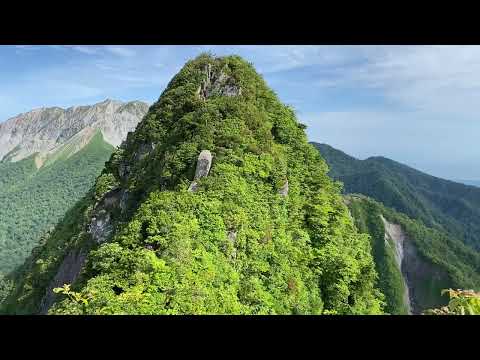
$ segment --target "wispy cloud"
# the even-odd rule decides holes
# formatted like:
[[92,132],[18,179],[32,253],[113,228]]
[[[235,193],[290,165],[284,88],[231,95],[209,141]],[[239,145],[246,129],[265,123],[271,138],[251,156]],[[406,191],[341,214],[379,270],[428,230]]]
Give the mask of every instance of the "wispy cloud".
[[89,55],[98,54],[99,50],[99,49],[96,48],[91,46],[83,46],[74,45],[70,46],[67,46],[71,49]]
[[18,50],[23,51],[23,50],[27,51],[31,51],[40,50],[41,48],[40,46],[28,45],[15,45],[15,48]]
[[[468,173],[475,162],[472,157],[480,158],[480,149],[475,142],[480,132],[478,101],[480,97],[480,46],[298,46],[294,45],[274,46],[132,46],[122,45],[100,46],[75,45],[65,46],[23,46],[9,47],[12,59],[0,55],[0,109],[9,114],[29,110],[29,107],[89,103],[108,97],[126,99],[142,98],[151,101],[157,98],[170,79],[188,60],[202,52],[211,52],[217,55],[238,54],[253,64],[283,101],[295,107],[302,122],[308,122],[311,140],[328,142],[358,156],[382,154],[401,161],[414,161],[421,152],[430,165],[417,165],[422,168],[431,166],[432,171],[447,172],[446,167],[435,157],[442,158],[443,162],[452,164],[454,158],[471,159],[470,168],[465,165],[463,172],[465,178],[475,178],[474,174]],[[30,51],[41,49],[52,51],[48,56],[37,56],[37,52]],[[14,102],[5,95],[21,100]],[[8,68],[9,60],[13,66]],[[480,177],[479,169],[476,178]]]
[[361,159],[373,156],[385,156],[404,163],[436,176],[447,178],[455,178],[453,175],[457,170],[468,178],[478,179],[480,175],[477,167],[471,165],[477,163],[480,156],[480,150],[477,145],[480,128],[469,120],[459,117],[453,120],[448,113],[441,115],[421,110],[402,112],[397,112],[385,110],[347,110],[327,112],[305,113],[300,115],[300,120],[306,124],[309,138],[314,141],[327,143]]
[[106,46],[105,49],[111,53],[118,56],[125,57],[131,57],[136,55],[135,49],[134,51],[133,48],[129,47],[113,46]]

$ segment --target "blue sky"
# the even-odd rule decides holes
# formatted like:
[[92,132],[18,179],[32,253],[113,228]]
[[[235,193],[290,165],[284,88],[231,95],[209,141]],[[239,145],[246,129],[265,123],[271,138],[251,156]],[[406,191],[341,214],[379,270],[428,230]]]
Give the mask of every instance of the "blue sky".
[[480,179],[480,147],[478,143],[480,132],[479,110],[480,96],[480,46],[120,46],[0,46],[0,122],[32,108],[55,106],[65,107],[97,103],[106,99],[156,101],[171,78],[187,60],[204,51],[210,51],[217,55],[237,54],[252,62],[283,101],[296,109],[300,121],[307,124],[310,140],[327,143],[361,159],[371,156],[382,155],[440,177],[451,179]]

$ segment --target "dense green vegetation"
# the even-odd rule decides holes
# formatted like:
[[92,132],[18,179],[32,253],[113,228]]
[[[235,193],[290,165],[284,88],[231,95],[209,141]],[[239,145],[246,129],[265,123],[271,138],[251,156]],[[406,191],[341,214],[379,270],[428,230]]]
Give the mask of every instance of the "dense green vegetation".
[[48,230],[60,220],[68,209],[74,205],[90,188],[114,149],[104,141],[99,131],[83,149],[71,156],[68,151],[68,146],[57,154],[54,161],[50,159],[45,165],[38,170],[35,164],[35,155],[18,162],[6,162],[0,163],[0,274],[5,274],[21,264],[30,253],[33,247],[37,244],[42,233]]
[[[383,296],[375,286],[377,279],[368,235],[357,232],[340,195],[340,187],[327,176],[327,167],[316,149],[308,143],[303,126],[297,122],[293,110],[283,105],[250,64],[235,56],[220,58],[203,55],[188,63],[172,80],[162,95],[123,146],[114,153],[96,184],[87,195],[42,242],[16,275],[16,285],[6,302],[6,311],[12,313],[35,313],[49,283],[67,252],[73,249],[88,250],[87,264],[79,279],[71,285],[57,290],[58,300],[50,310],[52,314],[382,314]],[[123,212],[118,206],[108,210],[115,230],[107,242],[98,245],[85,230],[102,196],[128,190],[128,201]],[[206,148],[214,155],[210,174],[199,181],[197,192],[187,191],[194,174],[198,154]],[[277,193],[287,180],[289,188],[287,197]],[[225,96],[222,89],[242,89],[234,96]],[[156,146],[145,156],[139,156],[151,143]],[[209,89],[208,97],[201,97],[202,84]],[[129,176],[121,176],[121,169],[128,169]]]
[[446,289],[442,291],[442,295],[446,293],[449,295],[450,299],[448,305],[440,308],[427,310],[424,314],[427,315],[480,315],[480,293],[477,293],[471,290],[460,290]]
[[399,315],[407,314],[407,304],[405,304],[404,295],[406,291],[401,270],[395,259],[392,240],[388,239],[389,244],[385,244],[385,227],[381,218],[382,210],[377,203],[360,197],[347,197],[346,199],[353,218],[358,229],[362,233],[370,234],[372,253],[378,275],[378,285],[385,297],[386,306],[385,311],[390,314]]
[[[390,222],[401,225],[408,237],[414,244],[422,261],[426,262],[433,271],[440,274],[438,278],[431,275],[427,280],[413,277],[410,281],[415,290],[414,296],[418,307],[424,310],[428,308],[442,305],[447,300],[441,296],[441,289],[451,287],[469,289],[480,289],[480,254],[466,246],[460,241],[439,230],[426,227],[419,221],[414,220],[385,206],[380,203],[361,195],[352,195],[345,197],[359,231],[371,234],[373,254],[379,276],[379,286],[386,298],[386,310],[391,313],[403,313],[403,303],[402,296],[404,289],[399,272],[391,252],[392,246],[386,246],[384,239],[385,229],[380,217],[382,216]],[[415,266],[410,262],[409,266]]]
[[468,245],[480,251],[480,188],[461,184],[431,176],[391,160],[381,157],[372,157],[365,160],[358,160],[325,144],[313,144],[318,148],[330,167],[330,176],[344,183],[344,189],[346,193],[362,193],[398,211],[420,220],[427,226],[444,230],[452,236],[461,240]]

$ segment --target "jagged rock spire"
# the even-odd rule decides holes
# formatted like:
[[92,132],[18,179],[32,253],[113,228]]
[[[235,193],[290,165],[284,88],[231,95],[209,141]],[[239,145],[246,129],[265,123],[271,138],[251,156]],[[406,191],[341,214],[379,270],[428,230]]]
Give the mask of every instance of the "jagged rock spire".
[[198,157],[197,162],[195,175],[194,180],[190,186],[189,191],[195,192],[197,188],[197,182],[200,178],[208,176],[211,167],[212,159],[212,155],[210,151],[208,150],[202,150]]

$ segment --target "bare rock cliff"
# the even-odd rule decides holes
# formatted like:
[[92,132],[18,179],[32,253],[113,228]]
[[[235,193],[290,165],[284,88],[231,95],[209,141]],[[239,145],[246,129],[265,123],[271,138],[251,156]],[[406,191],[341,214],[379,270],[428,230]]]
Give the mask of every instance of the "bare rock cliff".
[[18,161],[36,153],[45,154],[67,143],[85,129],[100,130],[106,142],[117,147],[126,137],[127,133],[134,130],[148,110],[148,104],[138,101],[125,103],[108,99],[100,103],[89,106],[78,106],[65,109],[57,107],[36,109],[16,116],[0,124],[0,161]]

